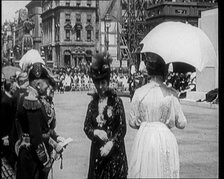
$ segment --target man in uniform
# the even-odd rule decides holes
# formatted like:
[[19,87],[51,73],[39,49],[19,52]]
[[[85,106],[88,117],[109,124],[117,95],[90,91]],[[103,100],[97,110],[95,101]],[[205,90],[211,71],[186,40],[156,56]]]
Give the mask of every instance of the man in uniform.
[[62,146],[58,143],[64,139],[58,136],[54,130],[55,126],[55,114],[54,109],[49,99],[51,99],[52,95],[52,88],[55,87],[56,82],[48,70],[43,63],[37,62],[32,61],[32,65],[29,67],[28,72],[29,85],[26,92],[22,95],[18,102],[17,115],[17,119],[22,132],[20,140],[16,143],[16,151],[18,155],[17,171],[16,176],[17,179],[47,179],[50,170],[54,161],[54,156],[52,156],[52,152],[54,149],[57,153],[61,153],[63,150]]

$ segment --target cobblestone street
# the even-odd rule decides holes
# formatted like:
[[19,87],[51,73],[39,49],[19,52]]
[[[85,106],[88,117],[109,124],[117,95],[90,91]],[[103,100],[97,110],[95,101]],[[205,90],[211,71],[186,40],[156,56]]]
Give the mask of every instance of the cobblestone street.
[[[179,145],[180,163],[180,178],[217,178],[218,176],[218,109],[212,109],[186,105],[181,105],[188,121],[188,125],[184,130],[176,129],[172,129],[177,139]],[[56,110],[57,124],[56,131],[66,138],[70,136],[74,140],[65,150],[63,156],[63,170],[60,169],[61,161],[56,161],[54,165],[53,174],[53,179],[79,179],[86,178],[88,170],[90,146],[90,141],[86,136],[83,130],[83,127],[88,104],[91,99],[86,92],[66,92],[63,94],[56,93],[54,101]],[[136,131],[127,125],[127,133],[125,138],[126,150],[128,159],[130,159],[130,152],[132,144]],[[126,122],[129,118],[129,114],[130,102],[129,98],[122,98],[126,113]],[[52,177],[50,172],[49,179]]]

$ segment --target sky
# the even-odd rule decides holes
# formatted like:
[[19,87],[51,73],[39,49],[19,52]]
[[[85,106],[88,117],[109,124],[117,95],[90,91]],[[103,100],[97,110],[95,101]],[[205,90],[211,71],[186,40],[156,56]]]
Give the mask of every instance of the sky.
[[17,1],[13,0],[1,0],[2,2],[2,22],[3,24],[6,19],[12,21],[13,21],[13,17],[14,17],[18,18],[18,14],[15,14],[16,11],[22,8],[26,8],[24,7],[32,0],[15,0]]

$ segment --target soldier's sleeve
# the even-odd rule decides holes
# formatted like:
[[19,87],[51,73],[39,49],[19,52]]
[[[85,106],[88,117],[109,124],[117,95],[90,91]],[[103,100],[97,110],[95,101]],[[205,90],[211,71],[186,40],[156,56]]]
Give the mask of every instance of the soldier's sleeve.
[[41,125],[41,116],[42,118],[41,110],[41,106],[40,102],[36,99],[37,100],[25,98],[24,101],[23,106],[27,112],[26,111],[29,125],[29,130],[30,140],[31,144],[35,151],[40,161],[43,165],[44,166],[48,163],[50,159],[48,154],[44,143],[42,138]]

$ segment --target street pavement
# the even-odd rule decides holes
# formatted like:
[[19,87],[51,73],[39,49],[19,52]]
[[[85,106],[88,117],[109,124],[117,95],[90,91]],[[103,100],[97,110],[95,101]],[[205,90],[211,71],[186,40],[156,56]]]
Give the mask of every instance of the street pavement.
[[[219,116],[217,107],[216,109],[203,108],[199,106],[182,105],[183,110],[188,121],[188,125],[183,130],[175,128],[172,130],[176,137],[179,146],[180,162],[180,178],[218,178],[218,123]],[[84,122],[88,104],[91,100],[91,96],[87,95],[87,92],[66,92],[63,94],[56,93],[54,100],[56,112],[57,124],[56,131],[66,138],[71,137],[74,141],[64,150],[63,157],[63,169],[60,169],[61,161],[55,161],[53,169],[53,176],[51,171],[49,175],[49,179],[53,178],[56,179],[83,179],[87,177],[89,161],[90,146],[91,142],[86,136],[83,130]],[[130,158],[130,153],[134,137],[137,131],[129,127],[127,123],[127,132],[125,138],[126,152],[129,161]],[[126,121],[128,122],[129,118],[130,102],[129,98],[125,97],[122,97],[126,114]]]

